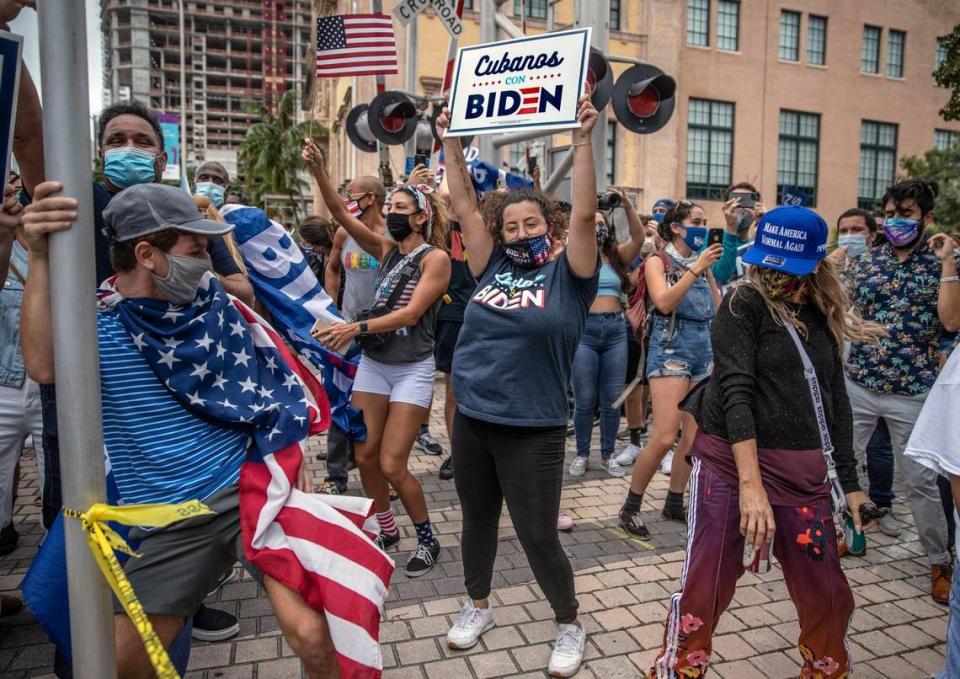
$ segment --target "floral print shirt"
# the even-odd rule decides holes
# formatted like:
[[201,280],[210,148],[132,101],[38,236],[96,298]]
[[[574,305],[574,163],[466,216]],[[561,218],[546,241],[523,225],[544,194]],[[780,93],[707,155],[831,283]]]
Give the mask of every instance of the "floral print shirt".
[[923,244],[901,263],[888,242],[868,249],[853,261],[847,273],[852,302],[865,320],[877,322],[888,330],[889,336],[881,339],[879,345],[868,343],[853,343],[845,367],[848,378],[873,392],[918,396],[929,391],[937,377],[939,363],[938,348],[944,332],[938,317],[937,306],[942,265],[939,259],[927,245]]

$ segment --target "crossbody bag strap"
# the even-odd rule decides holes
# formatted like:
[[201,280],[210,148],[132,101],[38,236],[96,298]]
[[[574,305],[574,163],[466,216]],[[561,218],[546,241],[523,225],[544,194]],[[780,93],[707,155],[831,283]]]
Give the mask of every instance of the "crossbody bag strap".
[[846,497],[839,480],[833,457],[833,448],[826,418],[826,412],[818,379],[815,370],[796,329],[792,324],[787,324],[786,328],[797,349],[802,361],[806,380],[813,405],[821,442],[821,449],[826,463],[827,471],[826,479],[830,484],[831,501],[836,511],[841,511],[846,508]]
[[25,285],[25,278],[11,259],[9,266],[10,270],[21,285]]
[[[389,310],[392,310],[409,282],[413,277],[418,269],[421,261],[432,248],[429,244],[423,244],[403,258],[397,265],[400,270],[393,284],[391,292],[383,306]],[[392,271],[386,275],[389,277]]]

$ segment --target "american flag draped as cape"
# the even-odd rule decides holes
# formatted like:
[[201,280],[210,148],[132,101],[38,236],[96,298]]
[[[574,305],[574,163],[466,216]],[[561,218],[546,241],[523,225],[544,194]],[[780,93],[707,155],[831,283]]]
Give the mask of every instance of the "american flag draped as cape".
[[252,445],[240,472],[240,518],[245,552],[250,562],[278,581],[300,593],[312,608],[325,613],[343,678],[380,677],[382,661],[378,638],[381,613],[394,564],[371,540],[377,529],[371,501],[364,498],[307,494],[294,487],[305,456],[307,435],[326,429],[330,424],[329,406],[322,386],[286,347],[278,334],[258,315],[236,299],[230,298],[214,276],[207,274],[194,303],[183,307],[148,299],[121,299],[118,293],[102,298],[101,304],[111,306],[156,375],[176,399],[193,412],[232,426],[250,426]]

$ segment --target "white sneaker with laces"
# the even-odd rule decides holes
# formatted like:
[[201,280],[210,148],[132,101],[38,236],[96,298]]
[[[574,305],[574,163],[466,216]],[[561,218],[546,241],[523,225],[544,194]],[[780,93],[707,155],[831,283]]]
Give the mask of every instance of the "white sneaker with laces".
[[630,443],[621,450],[614,458],[617,463],[621,465],[628,466],[634,464],[642,449],[637,445]]
[[471,601],[462,608],[456,623],[449,630],[447,636],[447,644],[450,649],[461,650],[469,649],[476,645],[481,635],[495,625],[491,608],[476,608]]
[[586,457],[577,456],[571,464],[568,470],[569,475],[575,477],[580,477],[584,475],[587,469],[587,464],[588,458]]
[[671,474],[672,463],[674,455],[674,451],[670,450],[663,459],[658,470],[662,473],[668,476]]
[[548,667],[548,674],[553,677],[571,677],[578,671],[582,662],[585,648],[586,634],[582,625],[572,624],[559,624],[555,644]]
[[610,458],[601,462],[601,466],[605,469],[608,474],[613,477],[624,477],[627,473],[627,469],[618,464],[616,460]]

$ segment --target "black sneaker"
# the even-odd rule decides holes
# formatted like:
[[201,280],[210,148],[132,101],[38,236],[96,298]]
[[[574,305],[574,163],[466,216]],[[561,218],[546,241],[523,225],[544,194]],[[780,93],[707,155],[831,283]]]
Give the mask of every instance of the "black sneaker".
[[422,543],[418,543],[416,548],[409,558],[406,565],[406,575],[411,578],[419,577],[432,570],[440,553],[440,548],[439,544],[433,547],[429,547]]
[[438,476],[442,480],[451,480],[454,476],[452,456],[448,456],[443,462],[440,467]]
[[674,505],[669,503],[665,503],[662,513],[663,518],[674,521],[685,523],[687,522],[687,513],[682,504],[678,505]]
[[415,441],[415,447],[429,455],[438,456],[443,455],[444,451],[442,447],[433,437],[428,430],[421,430]]
[[12,522],[0,530],[0,555],[6,555],[10,553],[16,548],[19,538],[19,534]]
[[390,548],[396,545],[400,540],[400,536],[399,532],[392,534],[387,534],[381,531],[374,542],[381,550],[385,552]]
[[240,630],[240,624],[237,617],[225,611],[212,608],[202,604],[193,616],[192,639],[209,642],[222,641],[236,636]]
[[347,486],[328,481],[324,481],[318,488],[317,492],[322,494],[339,495],[345,494]]
[[631,512],[623,508],[619,514],[621,526],[630,534],[644,540],[649,539],[650,535],[648,530],[645,526],[639,509]]
[[219,589],[220,589],[227,583],[235,578],[237,574],[235,568],[229,568],[220,578],[211,590],[207,593],[207,597],[211,597],[215,595]]

